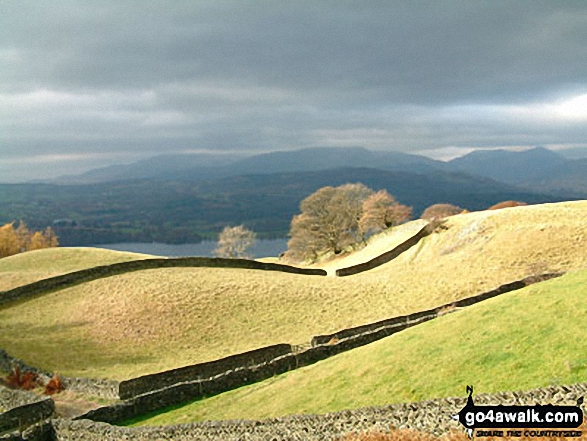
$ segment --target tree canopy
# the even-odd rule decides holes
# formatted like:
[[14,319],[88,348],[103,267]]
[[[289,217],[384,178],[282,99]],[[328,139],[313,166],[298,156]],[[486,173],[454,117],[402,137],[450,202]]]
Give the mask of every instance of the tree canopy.
[[361,183],[350,183],[335,187],[328,186],[321,188],[303,200],[300,205],[301,212],[292,219],[286,259],[294,261],[314,260],[323,254],[330,253],[339,254],[352,245],[363,242],[369,233],[374,233],[406,221],[410,217],[411,209],[398,203],[395,199],[384,190],[376,192]]
[[18,227],[14,228],[14,222],[8,223],[0,227],[0,257],[6,257],[23,252],[33,250],[58,246],[58,238],[52,228],[48,227],[43,231],[30,231],[24,222],[20,221]]

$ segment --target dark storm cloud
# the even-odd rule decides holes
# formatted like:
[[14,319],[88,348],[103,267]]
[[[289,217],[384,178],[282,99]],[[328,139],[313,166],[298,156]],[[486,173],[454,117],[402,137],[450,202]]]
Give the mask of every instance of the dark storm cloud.
[[0,154],[13,165],[28,155],[66,160],[80,154],[138,156],[197,147],[213,149],[274,150],[316,145],[355,145],[411,151],[431,148],[536,144],[563,144],[587,139],[583,113],[558,112],[558,102],[587,92],[587,4],[583,1],[323,1],[86,1],[0,0]]

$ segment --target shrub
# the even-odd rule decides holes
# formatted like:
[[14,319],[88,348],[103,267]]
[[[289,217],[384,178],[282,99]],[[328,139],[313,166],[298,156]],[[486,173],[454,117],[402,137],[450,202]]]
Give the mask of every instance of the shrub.
[[527,206],[528,204],[524,202],[509,200],[510,201],[506,201],[500,202],[488,208],[488,210],[495,210],[512,207],[523,206]]
[[52,395],[57,394],[63,391],[64,390],[64,386],[61,379],[60,378],[57,374],[54,374],[54,375],[49,382],[45,385],[44,392],[45,395]]
[[27,371],[23,373],[19,367],[15,367],[12,371],[7,378],[7,382],[10,387],[18,389],[31,390],[36,388],[43,385],[42,384],[37,374],[33,372]]
[[464,209],[460,207],[450,204],[442,203],[440,204],[435,204],[427,208],[421,215],[421,219],[432,220],[436,220],[441,219],[458,214],[463,213]]

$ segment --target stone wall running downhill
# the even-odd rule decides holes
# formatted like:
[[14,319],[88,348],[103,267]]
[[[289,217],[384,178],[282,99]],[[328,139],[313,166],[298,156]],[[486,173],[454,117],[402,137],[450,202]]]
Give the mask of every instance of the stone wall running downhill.
[[[26,439],[37,441],[93,441],[136,440],[153,441],[157,440],[192,441],[333,441],[346,434],[370,431],[389,432],[392,427],[397,429],[410,428],[440,436],[452,430],[464,431],[451,417],[463,408],[466,403],[465,385],[463,385],[463,396],[452,398],[442,398],[412,403],[406,403],[341,411],[320,415],[296,415],[256,421],[246,420],[222,421],[210,421],[170,426],[133,428],[112,426],[108,424],[85,420],[51,419],[52,431],[45,427],[44,438],[42,433],[35,438],[9,438],[0,437],[0,441],[19,441]],[[566,386],[554,386],[524,391],[474,395],[475,405],[533,405],[537,403],[544,404],[576,405],[578,399],[587,395],[587,382]]]
[[[547,274],[539,276],[535,276],[501,286],[494,290],[445,305],[434,309],[345,330],[329,335],[313,337],[312,346],[306,349],[293,351],[290,345],[281,345],[260,349],[270,355],[273,350],[280,354],[275,358],[251,364],[230,363],[224,359],[202,364],[212,366],[208,373],[214,373],[212,377],[204,378],[197,374],[199,365],[169,371],[159,374],[149,375],[129,381],[126,389],[121,386],[127,399],[120,403],[95,409],[78,418],[110,423],[119,423],[161,409],[218,394],[267,379],[285,372],[309,365],[332,356],[373,342],[396,333],[402,330],[433,319],[440,315],[525,286],[562,275],[560,274]],[[221,367],[231,367],[223,372],[218,372]],[[247,352],[238,356],[246,356]]]
[[438,222],[431,222],[422,227],[416,234],[391,250],[384,253],[374,258],[367,262],[336,270],[336,275],[340,277],[352,275],[367,271],[389,262],[394,259],[420,242],[419,241],[433,233],[435,229],[439,224]]
[[469,297],[428,310],[406,315],[383,320],[373,323],[345,329],[331,334],[327,334],[313,337],[312,342],[312,346],[326,344],[330,341],[344,339],[387,328],[399,330],[404,329],[434,318],[443,313],[452,309],[465,307],[502,294],[523,288],[529,285],[561,276],[565,273],[548,273],[536,276],[532,276],[516,281],[502,285],[495,289],[484,293]]
[[[330,334],[313,337],[310,347],[294,348],[288,344],[274,345],[216,360],[131,379],[120,383],[108,380],[76,379],[64,378],[66,388],[87,394],[109,398],[123,398],[122,402],[92,410],[80,418],[111,423],[117,423],[167,407],[218,394],[272,377],[316,362],[389,336],[402,330],[433,319],[441,315],[526,286],[538,282],[562,275],[558,273],[530,277],[503,285],[494,290],[444,305],[433,309],[343,330]],[[48,378],[50,374],[40,372],[0,350],[0,371],[9,372],[11,367],[18,365],[23,371],[32,370]]]
[[144,376],[120,382],[119,387],[119,398],[126,399],[167,387],[171,386],[178,383],[202,379],[210,378],[234,369],[257,365],[270,361],[278,357],[292,353],[292,346],[288,344],[277,344],[230,356],[220,359]]
[[6,291],[0,292],[0,305],[33,297],[98,279],[122,274],[135,271],[164,268],[195,267],[226,268],[233,268],[284,272],[305,275],[327,276],[327,271],[320,269],[305,269],[281,264],[260,262],[252,260],[242,259],[209,258],[201,257],[187,257],[185,258],[164,258],[148,259],[124,262],[90,268],[42,280]]

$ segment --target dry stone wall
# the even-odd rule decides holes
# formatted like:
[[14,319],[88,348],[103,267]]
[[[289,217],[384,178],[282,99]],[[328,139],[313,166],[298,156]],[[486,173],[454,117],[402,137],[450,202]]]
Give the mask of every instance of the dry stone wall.
[[17,430],[2,436],[0,434],[0,441],[56,441],[57,439],[52,423],[48,420],[35,424],[23,430]]
[[[314,337],[310,348],[292,352],[291,345],[278,345],[211,362],[138,378],[121,383],[121,398],[129,398],[115,405],[102,407],[92,411],[81,417],[102,422],[117,423],[167,407],[207,397],[270,378],[285,372],[309,365],[337,354],[365,345],[426,321],[432,320],[442,313],[473,304],[492,297],[541,281],[560,276],[560,273],[529,277],[520,281],[503,285],[494,290],[426,311],[382,321],[372,324],[344,330],[328,335]],[[204,378],[204,373],[211,374],[208,378]]]
[[[317,336],[312,339],[312,346],[302,350],[294,350],[290,344],[279,344],[216,360],[137,378],[119,383],[106,380],[78,379],[65,378],[66,388],[87,394],[109,398],[122,397],[125,401],[91,411],[83,417],[91,420],[115,423],[131,419],[149,412],[228,391],[249,384],[265,380],[279,374],[312,364],[342,352],[357,348],[434,318],[445,311],[467,306],[498,295],[541,281],[562,275],[558,273],[531,277],[501,286],[494,290],[429,310],[353,328],[346,329],[333,334]],[[5,352],[0,350],[0,370],[9,371],[9,367],[19,365],[23,371],[32,370],[49,378],[49,374],[43,373],[9,356]]]
[[378,256],[371,260],[370,261],[337,270],[336,275],[340,277],[352,275],[372,269],[389,262],[420,242],[425,237],[430,235],[438,225],[437,223],[430,223],[423,227],[420,231],[413,236],[397,246],[393,249]]
[[0,386],[0,413],[7,411],[13,408],[36,402],[40,399],[35,393],[28,391],[16,389],[10,389],[1,385]]
[[194,267],[235,268],[275,271],[306,275],[327,276],[326,270],[317,269],[307,269],[273,263],[267,263],[244,259],[207,258],[201,257],[188,257],[186,258],[162,258],[131,261],[95,267],[66,274],[42,280],[6,291],[0,292],[0,305],[32,297],[101,278],[108,277],[134,271],[163,268]]
[[220,359],[144,376],[121,382],[119,386],[119,395],[121,399],[126,399],[184,382],[202,379],[210,378],[238,368],[244,368],[268,362],[283,355],[291,354],[292,350],[292,346],[288,344],[277,344],[234,355]]
[[312,342],[312,346],[326,344],[330,341],[344,339],[365,334],[387,328],[394,331],[387,335],[434,318],[447,311],[468,306],[502,294],[523,288],[532,284],[562,276],[565,273],[548,273],[540,275],[528,277],[519,281],[516,281],[502,285],[495,289],[490,291],[453,302],[429,310],[418,312],[413,314],[387,319],[369,324],[342,330],[332,334],[327,334],[313,337]]
[[0,386],[0,433],[21,428],[25,428],[30,425],[49,418],[54,413],[54,403],[49,397],[41,397],[32,392],[20,390],[15,390]]
[[[371,431],[389,432],[393,428],[410,428],[440,436],[452,430],[463,430],[451,417],[466,404],[465,390],[462,397],[444,398],[412,403],[395,404],[386,406],[362,408],[319,415],[297,415],[257,421],[244,420],[224,421],[209,421],[175,426],[136,428],[119,427],[87,420],[71,420],[59,419],[51,420],[52,432],[45,429],[45,438],[35,438],[35,441],[78,441],[150,440],[251,441],[321,441],[339,439],[343,434]],[[491,394],[479,394],[474,396],[475,405],[509,405],[558,404],[575,405],[579,398],[587,395],[587,383],[581,383],[567,386],[555,386],[518,392],[503,392]],[[14,441],[20,441],[28,438],[13,438]],[[9,439],[0,437],[1,441]]]

